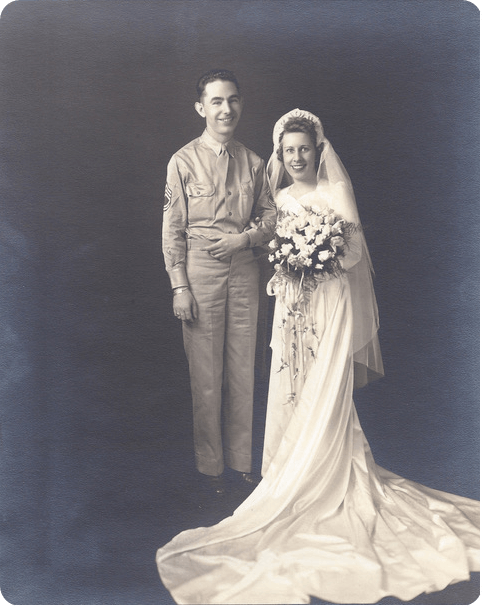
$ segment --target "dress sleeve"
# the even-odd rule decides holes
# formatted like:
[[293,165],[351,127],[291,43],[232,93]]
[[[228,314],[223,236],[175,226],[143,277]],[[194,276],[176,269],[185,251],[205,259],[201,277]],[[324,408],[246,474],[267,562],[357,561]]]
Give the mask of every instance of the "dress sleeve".
[[250,240],[250,247],[260,246],[272,239],[276,223],[277,210],[269,187],[267,176],[265,170],[264,162],[261,159],[259,166],[254,172],[253,178],[254,184],[254,203],[252,213],[252,220],[256,227],[251,227],[246,231]]
[[186,239],[185,235],[187,223],[187,213],[186,198],[176,156],[173,156],[168,164],[163,213],[162,236],[162,250],[167,271],[173,288],[180,286],[189,285],[185,269],[186,257]]
[[349,236],[344,256],[340,260],[343,269],[348,270],[359,262],[362,258],[363,246],[363,236],[359,217],[353,197],[353,193],[344,182],[339,182],[334,185],[333,196],[333,206],[337,215],[341,217],[355,228]]
[[343,269],[347,270],[354,266],[361,260],[362,254],[362,246],[363,246],[360,227],[357,225],[353,232],[350,236],[347,243],[344,256],[340,260]]

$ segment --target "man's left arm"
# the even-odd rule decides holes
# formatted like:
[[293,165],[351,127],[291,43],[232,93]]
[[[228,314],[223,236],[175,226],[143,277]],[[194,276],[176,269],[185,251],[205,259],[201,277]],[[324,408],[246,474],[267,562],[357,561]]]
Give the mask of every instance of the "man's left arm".
[[254,173],[253,180],[254,202],[251,217],[250,227],[245,232],[249,237],[251,247],[261,246],[271,240],[273,236],[276,224],[277,216],[276,206],[273,200],[266,173],[264,163],[261,159],[258,169]]

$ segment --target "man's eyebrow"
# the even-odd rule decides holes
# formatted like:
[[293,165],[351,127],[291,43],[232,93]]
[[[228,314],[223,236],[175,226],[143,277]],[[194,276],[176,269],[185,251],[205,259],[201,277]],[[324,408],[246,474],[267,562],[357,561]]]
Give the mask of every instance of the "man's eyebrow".
[[[217,96],[219,97],[214,97],[210,99],[210,102],[221,101],[225,98],[221,97]],[[228,96],[228,100],[237,99],[239,99],[239,94],[234,94],[229,97]]]

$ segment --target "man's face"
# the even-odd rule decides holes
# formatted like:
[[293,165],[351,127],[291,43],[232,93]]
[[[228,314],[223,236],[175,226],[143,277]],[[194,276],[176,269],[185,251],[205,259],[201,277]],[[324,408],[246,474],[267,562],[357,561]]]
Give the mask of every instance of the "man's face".
[[206,85],[204,93],[200,101],[194,105],[197,112],[206,119],[206,128],[209,134],[215,139],[221,142],[227,142],[233,135],[242,112],[242,101],[236,86],[233,82],[227,81],[217,80]]

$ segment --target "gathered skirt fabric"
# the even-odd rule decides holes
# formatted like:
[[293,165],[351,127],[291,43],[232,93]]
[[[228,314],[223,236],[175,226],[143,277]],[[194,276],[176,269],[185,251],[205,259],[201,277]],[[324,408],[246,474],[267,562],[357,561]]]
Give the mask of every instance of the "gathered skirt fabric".
[[374,603],[388,595],[407,601],[422,593],[442,590],[449,584],[469,579],[469,571],[479,570],[479,502],[426,487],[387,471],[375,463],[357,416],[353,401],[352,313],[349,284],[343,277],[321,284],[313,294],[312,306],[317,322],[318,344],[316,353],[295,402],[286,402],[287,375],[277,369],[282,353],[282,329],[276,322],[282,302],[278,301],[273,330],[273,359],[262,482],[232,515],[213,527],[185,530],[157,552],[157,564],[162,581],[178,604],[289,604],[310,603],[310,596],[337,603]]

